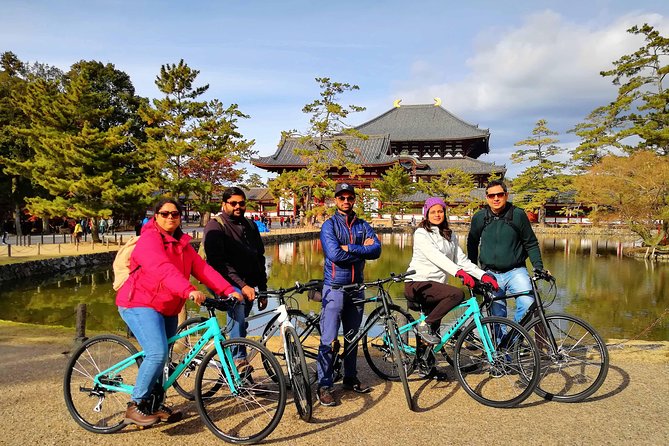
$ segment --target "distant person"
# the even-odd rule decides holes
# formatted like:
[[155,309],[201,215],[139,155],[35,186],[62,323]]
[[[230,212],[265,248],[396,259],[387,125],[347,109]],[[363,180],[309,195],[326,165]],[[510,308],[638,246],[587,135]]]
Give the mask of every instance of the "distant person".
[[[405,295],[408,300],[420,304],[427,317],[425,321],[417,325],[417,332],[424,341],[430,344],[439,344],[440,338],[437,331],[444,316],[465,299],[463,289],[447,284],[451,276],[460,278],[468,287],[473,287],[475,283],[472,276],[490,284],[496,289],[497,284],[493,276],[482,270],[468,259],[459,246],[457,236],[449,227],[446,211],[447,207],[444,201],[437,196],[426,199],[423,209],[423,219],[414,233],[413,242],[413,253],[408,269],[416,271],[405,280]],[[422,377],[430,377],[443,378],[432,365],[419,363],[419,372]]]
[[[221,212],[219,216],[223,224],[211,219],[204,229],[203,240],[207,262],[241,293],[244,299],[228,311],[228,316],[233,322],[230,332],[230,338],[245,337],[248,323],[244,320],[250,313],[256,297],[256,288],[261,291],[267,291],[267,276],[264,245],[257,226],[245,217],[246,207],[246,197],[244,191],[237,187],[230,187],[223,191]],[[246,353],[242,348],[233,352],[234,360],[237,365],[247,364]],[[258,299],[258,310],[264,310],[267,305],[267,297]]]
[[77,222],[74,228],[73,235],[74,233],[75,243],[77,243],[77,244],[81,242],[82,235],[84,231],[84,230],[80,222]]
[[12,219],[8,219],[3,222],[2,233],[3,233],[2,238],[2,244],[7,244],[7,239],[9,235],[13,230],[13,221]]
[[138,237],[141,233],[141,230],[143,225],[141,220],[136,220],[134,227],[136,237],[137,235]]
[[[526,259],[529,258],[535,270],[540,271],[544,269],[538,241],[525,212],[508,201],[507,187],[502,181],[493,180],[486,187],[486,198],[488,205],[473,215],[467,241],[468,257],[474,263],[479,263],[483,269],[492,274],[500,286],[496,294],[500,296],[507,294],[528,293],[515,298],[516,306],[514,319],[517,323],[527,311],[533,302],[531,281],[526,266]],[[506,299],[493,302],[491,311],[494,316],[507,317]]]
[[188,298],[200,305],[205,301],[205,295],[189,282],[192,275],[220,295],[231,295],[240,300],[241,297],[229,283],[200,257],[190,243],[191,238],[180,229],[182,208],[180,203],[167,197],[156,204],[154,218],[142,227],[142,231],[130,259],[130,276],[117,292],[116,301],[121,316],[136,338],[145,354],[138,371],[133,391],[125,415],[125,423],[149,426],[161,421],[174,422],[182,419],[182,413],[174,411],[165,405],[162,387],[163,372],[168,356],[167,338],[176,335],[178,315]]
[[[337,209],[334,215],[323,223],[320,234],[320,238],[325,258],[324,265],[324,285],[322,290],[321,339],[318,355],[318,381],[317,398],[321,405],[328,406],[337,405],[333,393],[334,373],[333,369],[334,355],[333,344],[337,338],[341,324],[344,333],[357,332],[361,325],[364,307],[353,304],[353,300],[364,298],[364,291],[344,292],[337,286],[363,282],[364,278],[363,274],[366,260],[378,259],[381,253],[381,245],[371,226],[364,220],[357,218],[353,208],[356,197],[354,187],[347,183],[338,183],[335,189],[335,204]],[[371,391],[370,387],[362,384],[357,376],[357,346],[344,359],[344,370],[343,385],[345,389],[360,393],[367,393]],[[345,350],[348,342],[344,336]]]
[[143,226],[147,223],[148,223],[150,219],[149,218],[148,216],[145,216],[141,223],[142,223],[142,227]]

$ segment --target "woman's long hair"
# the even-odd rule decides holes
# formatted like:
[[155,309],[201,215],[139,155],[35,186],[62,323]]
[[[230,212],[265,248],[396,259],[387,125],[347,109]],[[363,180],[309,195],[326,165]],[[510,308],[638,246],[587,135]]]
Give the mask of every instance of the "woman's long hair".
[[[445,212],[444,217],[444,221],[438,225],[436,225],[439,229],[439,234],[447,240],[451,241],[452,230],[449,228],[448,221],[448,216]],[[430,232],[434,224],[430,223],[428,218],[426,216],[421,222],[418,226]]]

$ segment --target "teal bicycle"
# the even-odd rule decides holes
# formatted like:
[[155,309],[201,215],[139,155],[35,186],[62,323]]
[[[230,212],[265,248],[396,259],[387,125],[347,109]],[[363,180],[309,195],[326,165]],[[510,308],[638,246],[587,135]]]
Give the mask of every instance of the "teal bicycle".
[[[419,364],[426,364],[429,369],[436,361],[437,355],[442,354],[453,365],[457,379],[465,391],[477,401],[488,406],[500,408],[515,406],[523,401],[534,391],[540,380],[540,357],[534,341],[525,328],[514,322],[505,318],[495,317],[482,317],[481,308],[492,303],[492,294],[485,294],[485,300],[480,306],[472,290],[470,290],[471,297],[451,311],[463,311],[452,326],[443,333],[439,343],[435,345],[424,344],[416,333],[415,326],[426,319],[421,307],[409,302],[409,308],[420,312],[419,318],[408,317],[409,322],[399,327],[399,336],[400,350],[413,359],[403,372],[410,375]],[[399,377],[394,373],[387,373],[374,366],[374,371],[383,378],[396,381]],[[384,342],[389,345],[392,341],[389,337]],[[386,347],[376,346],[382,350]]]
[[[191,370],[194,362],[198,363],[193,391],[198,412],[207,427],[219,438],[232,443],[251,444],[262,440],[276,428],[283,414],[286,403],[286,389],[285,378],[279,363],[271,352],[257,342],[242,338],[226,339],[213,310],[227,308],[226,300],[206,299],[204,305],[209,311],[211,317],[178,333],[167,341],[171,344],[195,333],[201,333],[199,340],[188,350],[183,353],[183,359],[167,367],[163,387],[164,391],[175,384],[184,371]],[[88,340],[74,352],[66,368],[64,379],[64,395],[68,411],[77,423],[88,431],[98,433],[114,433],[124,428],[125,410],[144,354],[126,339],[115,335],[99,335]],[[246,360],[243,365],[236,366],[231,352],[239,349],[246,350]]]

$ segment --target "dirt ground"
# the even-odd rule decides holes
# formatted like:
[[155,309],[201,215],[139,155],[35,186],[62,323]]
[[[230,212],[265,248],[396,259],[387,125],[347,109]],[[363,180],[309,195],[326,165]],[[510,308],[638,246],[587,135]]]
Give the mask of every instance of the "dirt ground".
[[[532,445],[619,444],[668,445],[669,438],[669,342],[633,342],[610,348],[611,364],[607,379],[601,389],[584,403],[568,404],[544,401],[533,395],[520,406],[512,409],[493,409],[477,403],[464,392],[456,382],[441,382],[412,379],[411,386],[418,412],[408,411],[400,384],[381,381],[369,370],[363,358],[359,361],[360,378],[373,386],[373,392],[365,395],[346,393],[336,386],[335,393],[341,404],[333,408],[315,406],[313,422],[307,424],[300,420],[290,400],[280,425],[263,443],[268,444],[314,445],[321,444],[362,444],[366,445],[427,444],[478,445],[497,443]],[[73,336],[72,329],[39,327],[0,321],[0,432],[0,444],[13,445],[189,445],[219,442],[199,420],[194,404],[186,401],[171,390],[168,403],[188,412],[186,418],[179,423],[140,430],[130,427],[112,435],[96,435],[83,430],[72,420],[64,404],[62,393],[62,378]]]

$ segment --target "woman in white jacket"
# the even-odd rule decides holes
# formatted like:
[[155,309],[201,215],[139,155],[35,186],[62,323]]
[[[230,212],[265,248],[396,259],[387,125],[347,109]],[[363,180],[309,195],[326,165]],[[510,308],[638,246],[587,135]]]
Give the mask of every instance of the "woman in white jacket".
[[465,286],[472,287],[476,284],[472,276],[484,282],[492,284],[493,288],[498,288],[495,278],[470,261],[459,246],[456,234],[450,230],[446,216],[446,205],[441,198],[431,197],[426,200],[423,209],[423,220],[414,234],[413,243],[413,254],[408,269],[417,271],[405,283],[405,294],[407,299],[420,304],[427,317],[425,321],[417,326],[418,333],[426,343],[437,344],[441,339],[434,333],[439,327],[442,318],[452,309],[464,300],[464,293],[462,289],[447,284],[450,275],[461,278]]

